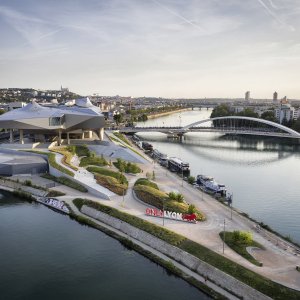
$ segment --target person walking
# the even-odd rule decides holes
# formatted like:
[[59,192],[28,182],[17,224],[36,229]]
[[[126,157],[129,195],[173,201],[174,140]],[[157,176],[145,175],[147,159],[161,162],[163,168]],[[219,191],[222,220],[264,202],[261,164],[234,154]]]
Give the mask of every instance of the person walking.
[[205,284],[207,281],[207,277],[203,278],[205,279]]

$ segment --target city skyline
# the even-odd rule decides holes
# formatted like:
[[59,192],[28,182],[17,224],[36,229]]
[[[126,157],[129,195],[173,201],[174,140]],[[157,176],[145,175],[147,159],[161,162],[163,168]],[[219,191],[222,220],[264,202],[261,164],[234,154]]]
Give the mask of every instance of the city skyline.
[[102,1],[53,2],[32,0],[25,3],[18,0],[13,3],[3,0],[0,8],[1,40],[5,41],[0,46],[1,88],[17,87],[21,88],[30,87],[37,89],[58,89],[61,85],[69,87],[71,91],[84,95],[95,93],[106,95],[148,96],[178,98],[242,98],[246,90],[251,91],[251,98],[270,99],[275,89],[281,99],[285,94],[291,99],[300,99],[300,94],[297,87],[300,63],[299,58],[299,17],[300,9],[296,1],[253,0],[246,5],[236,0],[211,2],[206,0],[200,2],[192,1],[126,1],[126,5],[120,1],[107,2]]

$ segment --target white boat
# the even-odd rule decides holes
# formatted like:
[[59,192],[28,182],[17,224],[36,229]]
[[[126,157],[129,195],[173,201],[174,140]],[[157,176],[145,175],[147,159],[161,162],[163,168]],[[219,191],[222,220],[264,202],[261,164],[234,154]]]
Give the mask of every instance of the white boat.
[[156,148],[153,152],[153,157],[158,159],[158,160],[166,163],[168,161],[168,157],[167,154],[166,154],[159,152]]
[[54,198],[46,198],[47,199],[43,199],[42,203],[43,201],[44,204],[59,210],[69,214],[69,210],[62,201],[58,200]]
[[175,172],[180,173],[188,174],[190,173],[189,164],[190,163],[184,162],[179,158],[174,157],[170,157],[168,161],[168,168],[171,170],[175,170]]
[[197,181],[198,185],[200,183],[210,190],[215,191],[213,192],[219,193],[223,196],[226,196],[226,192],[227,192],[226,188],[224,184],[220,184],[215,181],[213,177],[204,175],[198,175],[197,177]]

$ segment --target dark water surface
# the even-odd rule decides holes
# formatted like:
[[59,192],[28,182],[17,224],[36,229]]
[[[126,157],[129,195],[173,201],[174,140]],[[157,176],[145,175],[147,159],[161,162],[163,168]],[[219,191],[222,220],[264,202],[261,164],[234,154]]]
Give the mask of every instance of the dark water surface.
[[116,240],[95,229],[81,225],[67,216],[56,212],[40,204],[34,202],[30,203],[5,192],[0,191],[0,300],[7,300],[18,299],[22,300],[61,299],[150,299],[184,299],[188,295],[188,299],[209,299],[204,294],[181,279],[169,273],[163,268],[135,252],[128,249]]
[[[268,137],[238,136],[233,137],[214,133],[188,133],[181,139],[168,139],[164,133],[138,133],[141,138],[152,143],[154,148],[166,153],[170,157],[175,156],[190,163],[191,175],[196,176],[202,173],[213,176],[219,183],[224,183],[228,191],[234,193],[233,206],[247,213],[254,218],[267,224],[277,231],[284,235],[290,235],[294,241],[300,243],[300,199],[299,195],[300,179],[300,143],[293,143],[289,140]],[[139,126],[174,126],[187,125],[210,117],[211,110],[201,110],[187,111],[149,120],[144,123],[139,123]],[[203,126],[210,126],[210,122],[202,125]]]

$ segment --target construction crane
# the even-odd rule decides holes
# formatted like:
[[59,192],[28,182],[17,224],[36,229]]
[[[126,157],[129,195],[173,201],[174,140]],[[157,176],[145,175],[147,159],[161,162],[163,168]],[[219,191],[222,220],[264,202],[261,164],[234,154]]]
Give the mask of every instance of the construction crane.
[[96,95],[99,95],[99,93],[95,93],[93,94],[94,96],[94,102],[96,102]]

